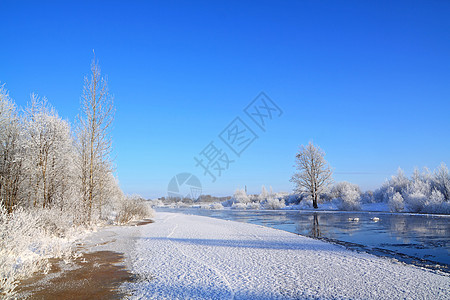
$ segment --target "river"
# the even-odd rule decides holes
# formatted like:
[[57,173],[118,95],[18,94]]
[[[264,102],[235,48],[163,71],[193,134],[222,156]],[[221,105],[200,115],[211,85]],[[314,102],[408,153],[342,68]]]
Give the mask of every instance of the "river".
[[450,216],[410,214],[398,214],[375,212],[308,211],[268,210],[212,210],[196,208],[156,208],[157,211],[185,213],[256,224],[270,227],[327,241],[342,245],[352,250],[365,252],[398,260],[407,263],[445,272],[450,274]]

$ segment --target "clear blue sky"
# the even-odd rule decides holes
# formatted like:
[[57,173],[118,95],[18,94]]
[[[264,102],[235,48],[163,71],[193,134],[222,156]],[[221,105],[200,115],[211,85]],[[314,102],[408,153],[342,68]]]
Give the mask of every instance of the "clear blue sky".
[[[293,172],[294,157],[299,145],[312,141],[325,150],[327,159],[335,171],[335,180],[356,182],[364,189],[374,189],[401,166],[408,174],[416,167],[428,166],[433,169],[441,162],[450,163],[450,1],[189,1],[85,1],[2,1],[0,5],[0,78],[18,105],[25,106],[32,91],[46,97],[64,118],[73,121],[78,112],[84,77],[88,72],[94,48],[103,73],[108,76],[110,91],[114,94],[117,110],[113,133],[115,163],[121,186],[126,193],[138,193],[146,197],[164,196],[171,177],[181,172],[192,172],[201,180],[205,194],[230,195],[235,189],[247,185],[249,192],[260,192],[261,185],[272,186],[275,191],[291,191],[289,179]],[[233,156],[217,136],[238,115],[259,136],[239,157]],[[194,159],[212,140],[235,160],[214,183],[195,164]],[[283,111],[283,115],[268,122],[266,132],[261,131],[242,111],[263,90]]]

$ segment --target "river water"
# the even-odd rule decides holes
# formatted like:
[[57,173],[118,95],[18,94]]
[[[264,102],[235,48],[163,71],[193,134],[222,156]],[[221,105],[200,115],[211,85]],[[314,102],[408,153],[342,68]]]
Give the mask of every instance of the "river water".
[[307,211],[263,210],[211,210],[196,208],[157,208],[157,211],[176,212],[198,215],[261,225],[311,237],[342,245],[353,250],[366,252],[377,255],[396,259],[400,261],[450,273],[450,216],[409,214],[397,214],[374,212]]

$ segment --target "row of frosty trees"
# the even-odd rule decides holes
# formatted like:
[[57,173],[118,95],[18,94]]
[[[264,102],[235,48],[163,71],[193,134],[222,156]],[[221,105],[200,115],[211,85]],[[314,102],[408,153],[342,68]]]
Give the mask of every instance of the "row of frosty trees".
[[362,203],[387,203],[391,211],[398,212],[445,213],[450,214],[450,175],[447,166],[443,163],[432,173],[426,168],[421,173],[416,168],[411,178],[407,178],[401,169],[393,176],[374,192],[370,191],[362,193],[357,185],[347,182],[341,182],[332,186],[332,169],[324,158],[325,152],[311,142],[306,146],[302,146],[296,156],[296,171],[291,180],[296,186],[296,190],[299,194],[306,193],[311,199],[314,208],[318,208],[320,197],[324,201],[333,201],[342,210],[359,210]]
[[325,159],[325,152],[311,142],[305,146],[301,146],[296,156],[296,171],[290,180],[295,184],[294,194],[284,193],[273,193],[271,188],[269,192],[263,186],[260,195],[248,195],[244,190],[238,189],[231,199],[211,206],[211,208],[219,209],[224,206],[239,209],[280,209],[290,206],[291,208],[308,207],[318,208],[319,204],[328,203],[341,210],[360,210],[362,204],[379,203],[387,205],[391,211],[398,212],[437,213],[450,214],[450,175],[447,167],[443,162],[438,168],[432,172],[425,168],[423,173],[416,169],[409,179],[401,169],[374,192],[370,191],[362,192],[358,185],[348,182],[342,182],[334,183],[332,178],[333,170]]
[[103,219],[102,208],[114,199],[123,196],[113,175],[110,157],[111,141],[109,130],[114,116],[113,100],[108,91],[107,83],[101,76],[98,64],[92,61],[90,78],[86,77],[82,99],[82,109],[73,132],[69,123],[61,118],[45,99],[32,94],[31,101],[21,114],[4,87],[0,86],[0,199],[2,208],[11,213],[18,208],[56,208],[69,213],[67,217],[74,217],[74,223],[90,225],[95,219]]
[[107,83],[101,75],[99,67],[94,58],[91,65],[90,76],[86,77],[82,96],[81,109],[74,128],[56,112],[45,99],[33,94],[26,108],[19,110],[9,95],[4,85],[0,85],[0,297],[14,294],[19,280],[30,276],[33,272],[49,270],[49,258],[56,257],[70,258],[73,254],[71,244],[87,230],[103,224],[119,224],[151,215],[151,210],[142,199],[136,196],[128,197],[124,196],[113,173],[113,167],[111,157],[111,137],[110,130],[114,115],[113,99],[108,90]]

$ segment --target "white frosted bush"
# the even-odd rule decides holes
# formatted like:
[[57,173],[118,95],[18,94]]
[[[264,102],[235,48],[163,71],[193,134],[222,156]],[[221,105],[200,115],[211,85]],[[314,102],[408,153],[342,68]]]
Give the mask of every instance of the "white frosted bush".
[[280,199],[274,198],[270,197],[272,198],[267,199],[264,204],[264,208],[267,209],[273,209],[271,210],[281,209],[285,207],[285,203],[284,199]]
[[286,197],[288,205],[295,204],[299,204],[303,197],[303,195],[299,194],[291,194]]
[[434,190],[429,198],[427,199],[421,212],[428,213],[446,214],[450,214],[450,202],[446,201],[445,198],[444,194],[442,193],[438,190]]
[[303,198],[299,203],[299,207],[302,209],[311,209],[313,207],[313,203],[311,197],[309,196],[307,196]]
[[[450,213],[449,208],[450,176],[446,166],[443,162],[438,169],[432,173],[427,168],[421,173],[416,169],[409,180],[400,169],[397,175],[393,177],[374,193],[374,199],[379,200],[387,201],[392,211],[405,211],[421,213],[441,213],[446,214]],[[395,201],[394,196],[398,193],[402,197],[403,201],[399,200],[399,195]]]
[[124,197],[118,209],[119,209],[116,216],[116,224],[125,224],[131,221],[136,220],[140,220],[145,218],[152,217],[154,212],[149,203],[140,197],[138,196],[127,196],[129,197]]
[[263,184],[261,191],[261,192],[258,197],[259,202],[262,202],[266,200],[270,195],[268,191],[266,189],[264,185]]
[[414,192],[414,193],[407,195],[406,201],[406,205],[409,212],[421,212],[423,209],[427,200],[427,196],[419,192]]
[[450,174],[448,169],[445,163],[441,163],[441,164],[434,173],[433,178],[434,184],[439,191],[440,191],[443,196],[442,202],[446,201],[449,202],[450,200]]
[[335,200],[339,209],[344,210],[360,210],[361,196],[360,188],[356,185],[348,182],[339,182],[332,188],[331,193],[332,197],[337,200]]
[[245,191],[246,190],[241,189],[237,189],[234,194],[231,200],[232,200],[233,203],[241,203],[245,204],[250,202],[250,200]]
[[390,180],[386,182],[378,189],[374,193],[374,202],[388,202],[391,197],[397,192],[404,196],[409,185],[410,181],[405,175],[402,169],[398,168],[397,175],[393,175]]
[[247,207],[245,203],[232,203],[234,204],[230,207],[233,209],[238,209],[245,210]]
[[365,191],[361,196],[361,203],[374,203],[375,199],[374,196],[374,192],[372,191]]
[[391,212],[399,212],[403,211],[404,207],[404,200],[400,193],[396,192],[389,200],[388,204]]
[[250,202],[252,203],[248,203],[246,208],[249,209],[260,209],[260,203],[258,202]]
[[41,209],[27,210],[19,208],[9,215],[1,204],[0,207],[0,295],[13,297],[17,281],[28,277],[38,271],[45,273],[49,271],[49,266],[48,259],[54,257],[70,257],[71,253],[71,245],[73,241],[81,236],[83,232],[80,228],[75,228],[67,215],[58,209]]
[[210,205],[210,209],[216,210],[220,210],[224,209],[224,207],[221,203],[215,202],[217,203],[214,203]]

